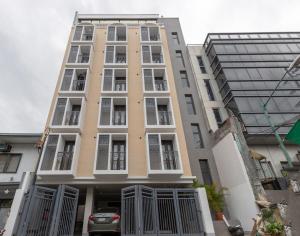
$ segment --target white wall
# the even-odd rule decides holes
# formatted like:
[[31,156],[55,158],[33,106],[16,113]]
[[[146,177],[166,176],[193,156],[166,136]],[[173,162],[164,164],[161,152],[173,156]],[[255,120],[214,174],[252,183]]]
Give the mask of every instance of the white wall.
[[22,153],[21,161],[20,161],[17,173],[1,173],[0,176],[0,183],[3,182],[20,182],[23,174],[23,172],[31,172],[35,171],[35,169],[38,159],[38,153],[37,148],[34,147],[34,144],[12,144],[12,148],[10,153]]
[[[282,176],[281,172],[282,166],[281,168],[281,161],[286,161],[286,160],[282,151],[278,146],[279,145],[249,145],[249,149],[250,148],[263,155],[267,158],[267,161],[270,161],[277,177],[281,177]],[[287,150],[291,157],[293,161],[296,161],[296,154],[299,149],[300,151],[300,147],[299,147],[295,145],[286,145]]]
[[[209,62],[206,56],[202,45],[187,45],[190,62],[192,63],[192,68],[196,81],[198,92],[206,112],[206,121],[209,129],[215,132],[218,128],[212,108],[219,108],[222,119],[226,120],[228,116],[221,97],[218,87],[211,70]],[[216,101],[210,101],[207,92],[204,81],[204,79],[210,79],[210,84]],[[207,74],[202,74],[198,63],[197,56],[202,56],[203,61]]]
[[221,185],[227,189],[225,200],[230,214],[230,219],[238,219],[241,223],[245,231],[251,231],[253,226],[253,222],[252,218],[255,218],[258,211],[255,201],[255,198],[253,192],[246,170],[243,160],[239,151],[236,143],[231,133],[229,133],[218,143],[213,147],[213,151],[217,168],[219,173]]

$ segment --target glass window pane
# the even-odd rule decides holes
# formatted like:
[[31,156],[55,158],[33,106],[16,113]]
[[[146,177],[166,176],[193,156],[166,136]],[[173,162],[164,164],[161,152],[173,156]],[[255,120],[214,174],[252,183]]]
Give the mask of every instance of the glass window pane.
[[112,46],[107,46],[106,49],[106,58],[105,62],[108,63],[113,63],[114,57],[114,47]]
[[143,59],[143,63],[150,63],[151,61],[150,53],[150,49],[149,46],[142,46]]
[[141,27],[141,31],[142,41],[148,41],[149,40],[148,33],[148,28],[146,27]]
[[20,161],[21,155],[9,155],[9,161],[7,167],[6,172],[11,173],[13,173],[17,172],[18,166]]
[[196,113],[193,100],[192,95],[185,95],[186,104],[187,106],[188,114],[196,114]]
[[71,46],[70,52],[69,54],[68,63],[75,63],[76,61],[76,59],[79,47],[77,46]]
[[108,33],[107,40],[110,41],[115,41],[115,27],[111,26],[109,26],[108,29]]
[[81,40],[81,36],[83,28],[83,26],[76,26],[76,28],[74,34],[73,40],[76,41],[80,41]]

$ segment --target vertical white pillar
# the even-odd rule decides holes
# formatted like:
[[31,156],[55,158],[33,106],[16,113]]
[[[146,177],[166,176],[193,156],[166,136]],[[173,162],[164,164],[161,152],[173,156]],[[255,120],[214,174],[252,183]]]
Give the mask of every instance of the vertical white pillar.
[[91,214],[93,210],[93,206],[94,192],[94,187],[87,187],[86,198],[84,214],[83,224],[82,235],[84,236],[88,236],[88,219]]
[[206,193],[205,188],[197,188],[198,197],[201,210],[202,220],[204,228],[205,235],[212,236],[216,235],[215,234],[213,223],[210,211]]

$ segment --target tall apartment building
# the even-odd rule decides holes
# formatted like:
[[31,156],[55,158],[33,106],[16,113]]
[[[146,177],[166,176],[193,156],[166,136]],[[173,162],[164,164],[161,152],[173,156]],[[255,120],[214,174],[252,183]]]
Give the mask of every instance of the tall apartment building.
[[[188,52],[197,84],[199,94],[205,113],[208,129],[214,133],[215,141],[213,148],[214,157],[221,180],[221,185],[229,187],[227,203],[231,217],[236,217],[240,219],[246,228],[251,228],[252,224],[248,219],[251,215],[255,214],[254,195],[249,194],[255,186],[251,184],[251,179],[258,178],[264,189],[285,189],[286,185],[282,171],[287,164],[284,156],[265,117],[261,106],[267,99],[278,82],[284,75],[291,62],[300,54],[300,34],[296,32],[284,32],[280,33],[209,33],[203,45],[188,45]],[[294,122],[299,119],[300,109],[300,87],[298,69],[295,69],[285,75],[284,80],[273,95],[268,104],[267,109],[274,124],[278,126],[277,130],[282,136],[288,132]],[[236,115],[243,129],[241,133],[243,136],[239,141],[238,131],[231,136],[219,130],[230,115]],[[299,160],[299,148],[295,145],[287,143],[286,147],[294,162]],[[262,159],[251,162],[246,150],[251,150],[252,154]],[[247,208],[242,206],[247,202]],[[247,195],[241,194],[247,191]],[[239,203],[240,198],[244,201]],[[245,140],[244,144],[240,140]],[[233,169],[237,171],[231,173]],[[255,171],[251,172],[252,167]]]
[[[189,157],[202,148],[203,142],[200,132],[201,121],[196,115],[199,99],[194,95],[196,91],[194,82],[190,81],[191,88],[179,89],[187,76],[192,77],[191,71],[186,54],[186,50],[178,19],[161,18],[157,15],[110,15],[76,14],[49,112],[46,127],[49,131],[44,146],[37,174],[37,184],[49,187],[64,183],[80,189],[76,227],[86,235],[89,216],[94,210],[104,206],[121,207],[121,189],[132,185],[141,184],[156,188],[165,188],[156,191],[178,200],[180,195],[175,189],[189,187],[195,177],[192,175]],[[193,227],[184,226],[185,222],[181,221],[182,227],[177,221],[173,224],[169,223],[158,230],[163,231],[192,230],[200,235],[204,231],[209,232],[207,224],[202,228],[201,224],[193,221]],[[182,66],[177,68],[178,59],[182,62]],[[159,220],[163,221],[165,217],[159,214]],[[168,221],[179,219],[167,217]],[[199,199],[205,201],[204,197],[199,195]],[[202,204],[202,214],[206,214]]]

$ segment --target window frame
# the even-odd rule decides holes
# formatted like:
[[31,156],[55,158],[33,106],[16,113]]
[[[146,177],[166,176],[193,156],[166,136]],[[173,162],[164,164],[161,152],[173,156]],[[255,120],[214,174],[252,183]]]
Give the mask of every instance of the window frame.
[[[126,24],[121,24],[121,23],[119,24],[111,24],[107,25],[106,31],[107,33],[106,38],[106,42],[109,43],[119,43],[117,44],[127,43],[128,41],[128,28]],[[117,38],[117,27],[125,27],[126,35],[126,40],[124,41],[120,41],[116,40]],[[114,36],[114,40],[110,41],[109,39],[108,41],[108,37],[109,27],[114,27],[115,29]]]
[[[143,67],[142,70],[142,76],[143,92],[145,94],[158,95],[169,94],[170,90],[169,87],[169,83],[168,78],[167,71],[165,67]],[[164,80],[166,81],[167,89],[167,90],[160,91],[162,90],[157,90],[155,84],[155,75],[154,71],[157,70],[164,70]],[[145,75],[144,70],[151,70],[152,75],[152,79],[153,89],[152,91],[148,90],[145,89]]]
[[203,58],[200,54],[199,56],[196,56],[199,68],[202,74],[207,74],[207,71],[204,63]]
[[[183,88],[190,88],[190,83],[187,72],[186,70],[181,70],[179,71],[181,82],[181,84]],[[185,79],[186,83],[184,83],[188,86],[184,86],[183,83],[184,79]],[[184,78],[181,76],[183,75],[184,73],[186,77]]]
[[[96,28],[94,24],[78,23],[80,24],[78,24],[74,26],[74,30],[72,36],[72,42],[78,43],[81,42],[88,43],[90,43],[88,42],[93,43],[95,38],[95,28]],[[88,26],[93,26],[92,40],[82,40],[83,34],[86,26],[90,27]],[[80,36],[80,40],[74,40],[75,35],[76,31],[76,29],[78,26],[82,26],[83,28]]]
[[[2,155],[6,156],[6,161],[2,172],[0,169],[0,174],[12,174],[17,173],[19,168],[22,157],[23,154],[21,153],[7,153],[3,152],[5,153],[0,153],[0,160]],[[18,156],[18,163],[15,171],[7,171],[7,169],[9,166],[11,159],[10,155],[11,156]]]
[[[199,163],[202,177],[203,183],[209,185],[213,184],[213,179],[212,175],[211,170],[208,159],[199,159]],[[204,183],[206,182],[203,174],[203,165],[201,165],[201,162],[205,162],[207,164],[207,168],[206,172],[210,175],[208,177],[209,181],[208,182],[210,183]]]
[[[140,48],[141,54],[141,64],[144,66],[160,66],[165,65],[165,58],[163,46],[162,44],[143,44],[145,43],[141,44]],[[162,62],[163,63],[157,63],[153,62],[152,49],[152,47],[159,47],[161,48]],[[144,63],[143,54],[143,48],[144,46],[149,47],[150,57],[150,61],[149,63],[145,62]]]
[[[202,134],[199,123],[191,123],[190,125],[192,133],[194,145],[196,145],[193,147],[197,149],[201,149],[205,148],[204,142]],[[201,143],[197,144],[195,139],[194,136],[196,133],[198,137],[200,141],[200,142]],[[197,127],[197,132],[194,132],[193,127]]]
[[[103,67],[101,78],[101,92],[104,94],[122,94],[126,95],[128,92],[128,68],[120,67],[122,68],[116,67],[105,67],[104,69]],[[115,71],[118,70],[125,70],[126,78],[126,90],[122,91],[117,91],[113,89],[115,85]],[[112,71],[112,90],[104,90],[104,82],[105,70],[109,70],[110,68]]]
[[[128,155],[129,152],[128,147],[128,133],[97,133],[95,155],[93,167],[93,173],[95,177],[103,177],[109,175],[109,177],[124,176],[125,178],[128,174]],[[116,136],[123,136],[125,137],[126,147],[126,156],[125,154],[126,161],[126,165],[125,163],[126,169],[124,170],[115,170],[111,169],[111,154],[113,137]],[[97,170],[98,153],[99,143],[99,137],[102,135],[108,135],[109,137],[109,145],[108,152],[107,169],[105,170]]]
[[[197,113],[196,109],[195,108],[194,100],[192,94],[184,94],[185,98],[185,102],[187,110],[187,114],[192,115],[196,115]],[[190,113],[189,111],[188,104],[191,104],[191,106],[193,109],[192,108],[193,112],[194,113]],[[187,97],[191,98],[190,103],[188,103],[186,99],[187,99]]]
[[[123,67],[121,66],[127,67],[128,65],[128,45],[118,44],[106,44],[104,50],[104,66],[107,67],[114,66]],[[116,61],[116,47],[125,47],[126,57],[126,63],[118,63],[114,62]],[[113,62],[106,62],[107,47],[111,47],[109,46],[114,47],[113,56]]]
[[[160,26],[156,24],[147,24],[149,25],[145,24],[147,25],[140,25],[139,34],[140,32],[140,42],[143,43],[161,43],[161,37]],[[159,40],[156,41],[150,40],[150,33],[149,28],[151,28],[152,27],[157,27],[158,29],[158,34]],[[145,27],[146,27],[148,32],[148,40],[146,41],[145,42],[142,38],[142,28]]]

